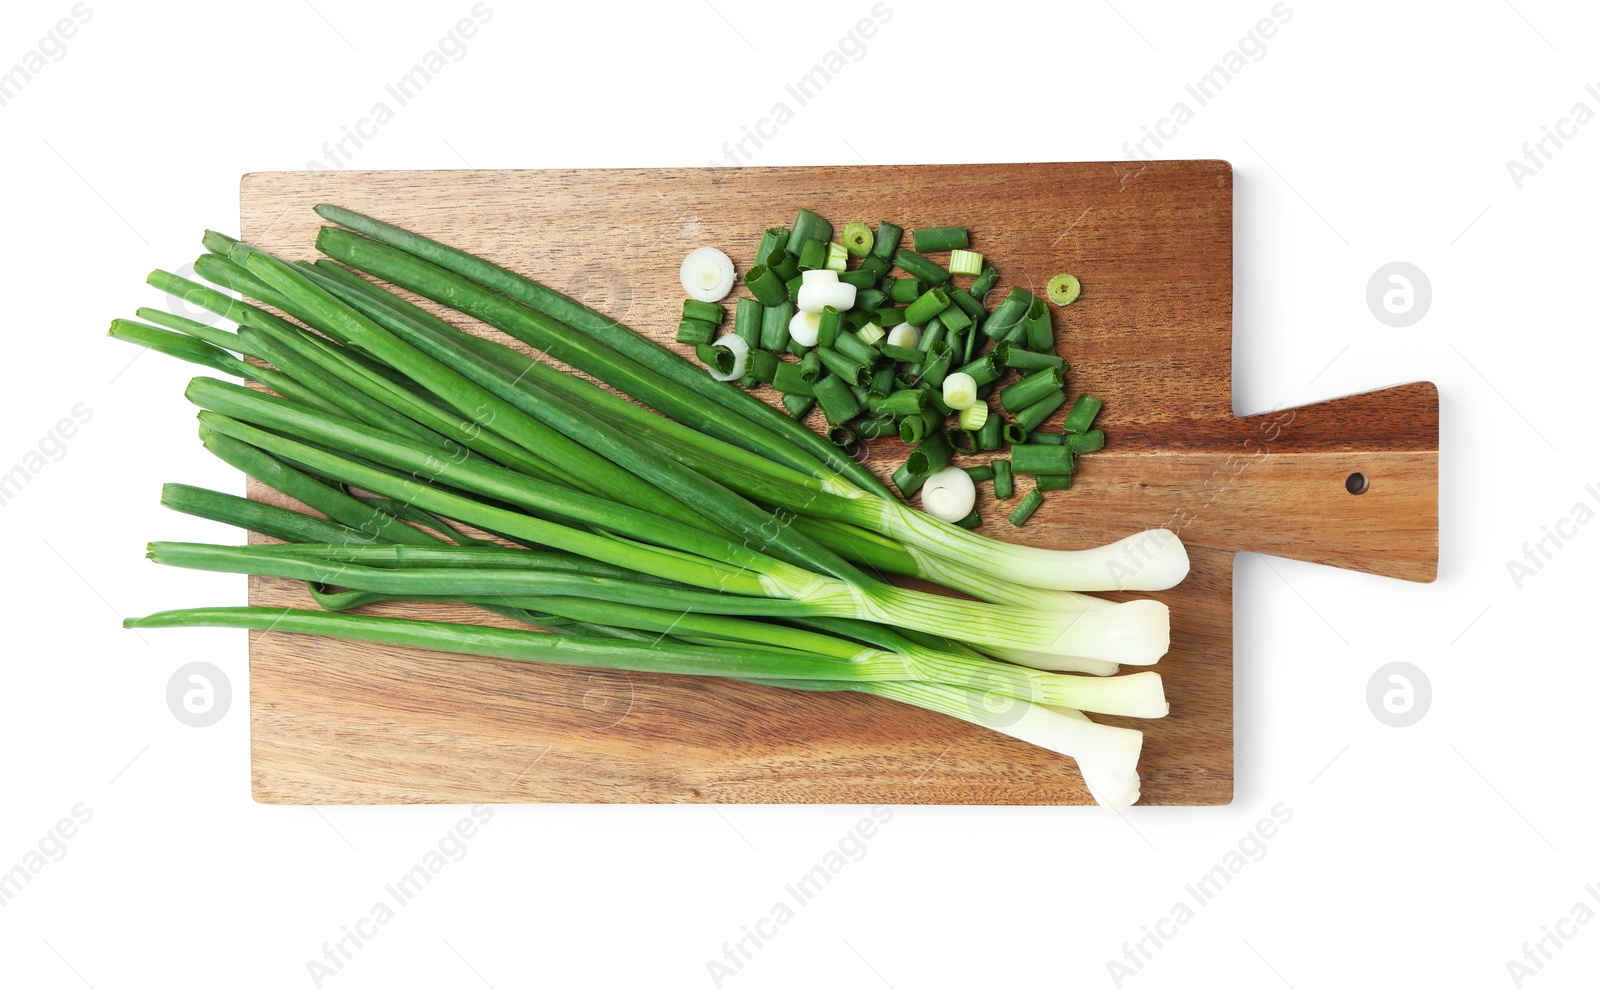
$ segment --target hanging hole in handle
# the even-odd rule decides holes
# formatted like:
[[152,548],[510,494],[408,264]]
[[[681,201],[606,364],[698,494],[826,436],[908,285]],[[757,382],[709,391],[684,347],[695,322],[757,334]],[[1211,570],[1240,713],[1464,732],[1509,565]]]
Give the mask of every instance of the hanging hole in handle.
[[1359,495],[1365,493],[1368,489],[1369,484],[1367,476],[1364,473],[1356,472],[1349,475],[1346,480],[1345,485],[1347,492],[1353,495]]

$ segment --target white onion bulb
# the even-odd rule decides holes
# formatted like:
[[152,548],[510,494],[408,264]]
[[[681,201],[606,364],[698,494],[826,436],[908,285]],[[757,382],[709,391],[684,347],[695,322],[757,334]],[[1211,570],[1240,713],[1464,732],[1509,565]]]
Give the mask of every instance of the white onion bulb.
[[959,467],[948,467],[928,477],[922,488],[921,495],[923,508],[929,515],[946,522],[957,522],[967,517],[974,509],[976,493],[975,484],[967,473]]
[[817,344],[820,326],[821,314],[802,311],[797,311],[791,319],[789,326],[790,337],[794,342],[806,347],[811,347]]
[[856,287],[847,283],[816,280],[809,283],[803,282],[797,295],[797,306],[800,311],[820,313],[824,307],[831,306],[843,313],[854,306],[856,299]]
[[903,323],[890,328],[887,335],[886,343],[893,346],[909,348],[916,348],[920,338],[920,328]]
[[735,269],[732,261],[724,252],[712,247],[702,247],[688,253],[680,268],[680,281],[684,290],[689,297],[704,302],[716,302],[727,296],[732,290],[735,278]]

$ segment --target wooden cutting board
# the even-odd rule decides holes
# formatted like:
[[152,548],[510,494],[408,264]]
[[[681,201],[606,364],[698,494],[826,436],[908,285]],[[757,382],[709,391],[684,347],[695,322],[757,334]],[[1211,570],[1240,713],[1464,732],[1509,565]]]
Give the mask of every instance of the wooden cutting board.
[[[1180,531],[1194,564],[1186,582],[1157,596],[1171,605],[1172,652],[1160,662],[1172,711],[1164,721],[1115,720],[1144,729],[1143,804],[1224,805],[1233,796],[1232,572],[1235,553],[1250,550],[1420,581],[1434,578],[1437,558],[1437,392],[1423,382],[1240,419],[1231,404],[1232,172],[1226,161],[1187,162],[624,170],[261,173],[244,176],[240,195],[243,238],[289,258],[314,258],[315,204],[328,201],[384,218],[530,274],[662,341],[671,341],[683,296],[676,270],[689,249],[715,244],[746,268],[764,227],[790,224],[802,205],[841,223],[888,218],[907,228],[961,223],[1004,278],[1040,293],[1051,274],[1073,271],[1085,286],[1081,300],[1057,314],[1058,347],[1071,363],[1070,388],[1103,397],[1107,449],[1083,459],[1074,489],[1052,494],[1026,528],[1014,529],[980,484],[983,533],[1062,549],[1094,545],[1154,526]],[[536,667],[267,632],[250,640],[253,794],[268,803],[517,802],[638,802],[1072,804],[1090,800],[1072,761],[945,717],[867,697],[806,695],[721,681]],[[297,582],[253,579],[251,605],[310,607]],[[401,606],[377,612],[484,622],[493,618],[463,606]],[[906,453],[897,440],[877,440],[863,455],[885,477]],[[1362,494],[1346,490],[1352,473],[1366,476]],[[282,499],[252,483],[254,498]]]

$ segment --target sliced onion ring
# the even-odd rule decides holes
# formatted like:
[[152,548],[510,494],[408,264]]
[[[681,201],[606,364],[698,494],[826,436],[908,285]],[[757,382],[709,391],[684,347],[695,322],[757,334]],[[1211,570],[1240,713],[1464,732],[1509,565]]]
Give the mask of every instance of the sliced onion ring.
[[716,302],[727,296],[732,290],[735,278],[735,270],[732,260],[723,252],[713,247],[702,247],[688,253],[680,268],[680,281],[685,291],[691,298],[705,302]]
[[926,513],[942,521],[954,523],[966,518],[973,511],[976,495],[975,485],[970,476],[960,467],[947,467],[929,476],[921,491],[922,505]]

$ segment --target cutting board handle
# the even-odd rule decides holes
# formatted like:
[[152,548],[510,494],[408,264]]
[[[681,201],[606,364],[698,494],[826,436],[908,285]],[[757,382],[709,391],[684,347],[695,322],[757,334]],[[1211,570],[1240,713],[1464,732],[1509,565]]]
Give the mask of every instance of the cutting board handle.
[[1438,567],[1438,393],[1434,383],[1417,382],[1290,409],[1276,410],[1238,420],[1240,457],[1230,467],[1229,492],[1217,502],[1230,516],[1242,549],[1416,581],[1434,581]]

